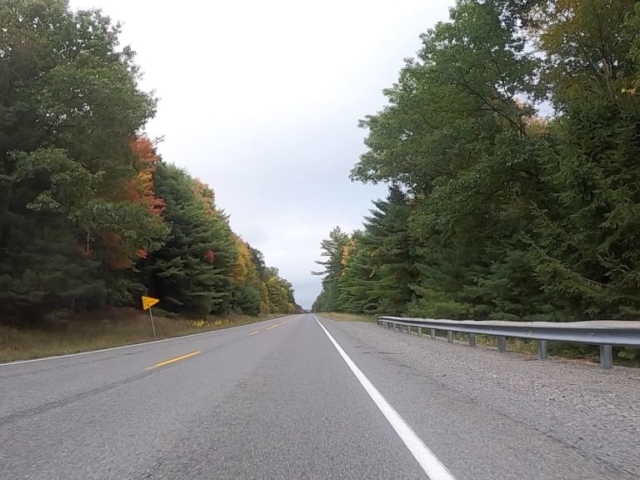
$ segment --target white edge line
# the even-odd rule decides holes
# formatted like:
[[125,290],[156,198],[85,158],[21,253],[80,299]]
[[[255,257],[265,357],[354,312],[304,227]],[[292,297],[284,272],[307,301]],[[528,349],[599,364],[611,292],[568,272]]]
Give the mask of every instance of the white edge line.
[[453,476],[428,447],[423,442],[406,422],[388,402],[385,398],[368,379],[341,347],[322,324],[315,315],[313,315],[317,322],[366,391],[414,457],[431,480],[456,480]]
[[292,315],[288,315],[283,317],[279,317],[254,323],[210,331],[158,340],[149,341],[102,349],[97,350],[93,350],[69,354],[22,360],[4,363],[0,363],[0,368],[16,365],[66,358],[100,353],[118,350],[147,345],[151,345],[171,341],[219,333],[232,330],[236,328],[240,328],[252,326],[260,323],[264,323],[281,319]]

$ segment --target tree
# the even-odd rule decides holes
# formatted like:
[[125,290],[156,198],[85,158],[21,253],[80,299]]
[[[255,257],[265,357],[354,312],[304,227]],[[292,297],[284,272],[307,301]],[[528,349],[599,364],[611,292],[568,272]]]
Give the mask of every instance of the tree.
[[117,237],[126,257],[134,259],[138,250],[156,248],[166,232],[160,220],[152,216],[143,205],[123,201],[112,194],[138,174],[135,156],[130,147],[130,140],[154,113],[155,99],[137,88],[138,72],[132,51],[118,44],[119,27],[96,11],[70,12],[65,2],[50,0],[8,0],[0,5],[3,28],[0,34],[0,235],[0,308],[4,311],[14,311],[24,318],[37,316],[43,311],[65,307],[73,310],[79,307],[127,300],[117,294],[109,274],[111,261],[106,254],[108,239]]
[[262,253],[245,242],[239,236],[235,236],[235,247],[237,255],[237,259],[235,264],[231,273],[232,283],[234,286],[234,290],[232,294],[232,308],[242,313],[252,314],[265,313],[270,313],[272,309],[269,303],[269,293],[265,283],[266,277],[266,269]]
[[551,98],[560,115],[550,125],[546,144],[544,178],[550,193],[548,201],[536,208],[536,230],[532,238],[532,251],[536,272],[543,282],[545,291],[573,317],[635,317],[640,307],[639,285],[640,255],[637,250],[640,228],[640,182],[638,127],[640,120],[640,103],[635,87],[638,77],[638,56],[634,48],[639,43],[637,7],[634,1],[589,0],[584,2],[562,2],[540,15],[539,45],[547,55],[546,76],[549,82]]
[[348,246],[346,258],[344,260],[344,270],[338,283],[339,295],[338,301],[341,310],[355,314],[376,312],[380,305],[378,294],[374,289],[375,282],[379,279],[371,263],[371,252],[365,243],[364,233],[360,231],[355,231]]
[[164,216],[171,229],[167,242],[158,250],[147,258],[152,274],[152,293],[162,299],[166,307],[175,310],[185,310],[205,315],[210,313],[225,312],[230,300],[231,293],[230,270],[235,259],[231,235],[226,220],[202,194],[203,186],[197,183],[182,170],[174,166],[160,163],[154,174],[154,184],[156,188],[156,195],[163,200],[165,207]]
[[[415,271],[399,282],[410,282],[415,296],[410,308],[412,314],[461,317],[532,313],[515,307],[504,313],[502,308],[513,303],[498,297],[497,292],[487,290],[489,276],[499,283],[516,279],[515,263],[503,262],[513,254],[526,252],[527,246],[522,236],[531,227],[531,205],[543,191],[537,153],[540,147],[535,128],[533,101],[539,93],[537,79],[540,63],[532,53],[526,51],[527,40],[516,18],[509,14],[510,2],[465,0],[458,2],[449,22],[441,23],[422,36],[423,46],[416,59],[407,60],[397,84],[385,91],[390,104],[381,112],[365,118],[360,124],[368,130],[366,151],[351,173],[353,179],[369,182],[390,181],[404,186],[412,198],[407,219]],[[393,309],[401,311],[406,298],[401,296]],[[392,275],[383,275],[388,287],[394,285]],[[538,289],[536,282],[525,282],[524,288]]]
[[139,295],[148,291],[162,297],[163,306],[180,312],[225,313],[232,307],[247,313],[289,311],[293,294],[290,284],[280,283],[290,301],[269,306],[264,263],[258,250],[234,247],[235,238],[225,213],[216,207],[213,190],[185,172],[161,162],[153,141],[144,135],[144,125],[155,114],[156,100],[138,87],[140,73],[131,48],[119,44],[120,26],[96,10],[71,12],[66,0],[7,0],[0,3],[0,243],[0,319],[38,320],[67,312],[114,305],[138,304]]
[[372,285],[372,292],[378,300],[379,304],[375,310],[369,308],[367,313],[376,313],[398,315],[406,312],[407,307],[413,296],[411,288],[415,278],[415,251],[412,237],[409,232],[409,212],[406,195],[399,187],[394,185],[390,187],[388,196],[386,200],[373,202],[377,209],[371,211],[371,216],[365,218],[365,233],[363,242],[370,253],[370,264],[372,268],[372,274],[378,278]]
[[316,302],[316,306],[315,311],[334,311],[339,309],[339,295],[338,284],[344,267],[343,260],[349,240],[349,236],[337,227],[329,233],[329,238],[321,242],[321,247],[322,251],[321,256],[327,259],[314,262],[324,267],[324,270],[319,272],[313,272],[314,275],[323,275],[324,277],[322,282],[324,295],[322,297],[322,302]]
[[400,314],[405,312],[413,294],[411,287],[415,278],[414,259],[414,250],[408,224],[409,212],[406,196],[398,186],[391,186],[386,200],[380,200],[373,202],[376,207],[366,219],[363,231],[357,231],[350,237],[346,236],[338,229],[331,232],[330,238],[322,243],[324,256],[330,259],[319,263],[325,266],[322,292],[315,304],[315,309],[374,314]]

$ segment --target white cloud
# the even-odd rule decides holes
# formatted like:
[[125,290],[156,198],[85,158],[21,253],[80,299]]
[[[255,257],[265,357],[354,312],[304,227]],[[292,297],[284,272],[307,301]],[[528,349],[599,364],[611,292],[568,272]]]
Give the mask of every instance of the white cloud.
[[384,195],[384,188],[351,184],[347,175],[363,150],[363,132],[356,127],[358,119],[383,107],[384,99],[380,91],[395,81],[404,57],[412,56],[420,46],[418,35],[445,18],[454,0],[326,0],[320,3],[297,0],[196,1],[160,2],[149,0],[71,0],[72,8],[99,8],[123,25],[123,41],[139,53],[137,61],[145,73],[143,88],[156,91],[160,99],[158,116],[147,126],[150,134],[166,137],[159,150],[165,159],[184,167],[214,188],[218,204],[231,215],[232,228],[265,254],[266,260],[294,284],[299,302],[309,307],[320,288],[319,278],[309,275],[319,254],[319,243],[336,224],[348,231],[358,227],[370,207],[370,199]]

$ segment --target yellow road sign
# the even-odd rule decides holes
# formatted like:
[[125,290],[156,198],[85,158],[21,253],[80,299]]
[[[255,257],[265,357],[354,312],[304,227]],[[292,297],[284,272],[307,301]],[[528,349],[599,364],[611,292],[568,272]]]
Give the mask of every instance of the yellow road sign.
[[157,304],[160,300],[155,298],[146,296],[142,296],[141,298],[143,310],[147,310],[151,307]]

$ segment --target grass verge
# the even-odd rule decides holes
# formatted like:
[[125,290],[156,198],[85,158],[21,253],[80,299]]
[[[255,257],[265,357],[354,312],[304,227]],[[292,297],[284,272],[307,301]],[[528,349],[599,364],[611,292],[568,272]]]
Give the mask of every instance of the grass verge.
[[337,321],[359,321],[366,322],[377,323],[377,316],[363,315],[354,314],[331,312],[323,312],[318,315]]
[[101,315],[75,317],[65,322],[38,328],[21,329],[0,325],[0,363],[59,355],[70,354],[187,335],[254,323],[282,316],[277,314],[255,317],[236,315],[230,315],[224,318],[214,317],[192,320],[159,316],[154,316],[157,339],[153,337],[149,316],[133,309],[115,309]]

